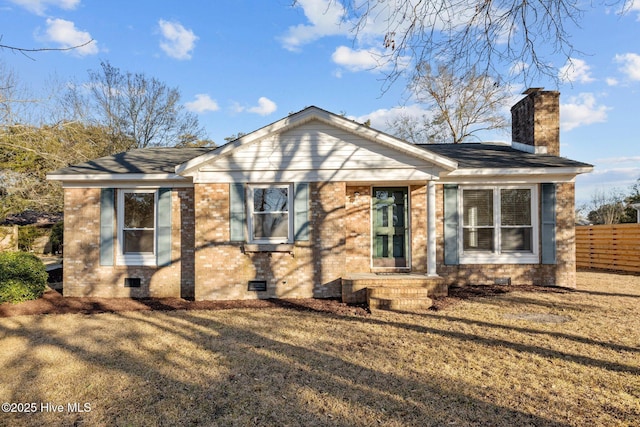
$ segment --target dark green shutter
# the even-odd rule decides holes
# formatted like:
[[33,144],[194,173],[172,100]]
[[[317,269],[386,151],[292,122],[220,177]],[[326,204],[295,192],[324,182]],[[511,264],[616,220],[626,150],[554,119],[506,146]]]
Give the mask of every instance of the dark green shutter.
[[242,183],[232,183],[230,186],[230,241],[245,241],[246,218],[245,209],[245,185]]
[[172,188],[160,188],[158,192],[157,217],[157,262],[159,266],[166,266],[171,264],[171,228]]
[[459,223],[458,192],[458,185],[444,185],[444,263],[447,265],[455,265],[459,264],[459,260],[458,247],[459,243],[458,228]]
[[294,208],[294,241],[309,241],[309,183],[298,183],[295,185]]
[[541,246],[541,260],[542,264],[556,264],[556,186],[552,183],[546,183],[541,185],[542,196],[541,199],[541,237],[542,241]]
[[114,266],[114,221],[115,215],[114,211],[115,207],[114,200],[114,196],[115,192],[113,188],[105,188],[101,190],[100,201],[100,245],[99,249],[100,257],[100,265],[107,266]]

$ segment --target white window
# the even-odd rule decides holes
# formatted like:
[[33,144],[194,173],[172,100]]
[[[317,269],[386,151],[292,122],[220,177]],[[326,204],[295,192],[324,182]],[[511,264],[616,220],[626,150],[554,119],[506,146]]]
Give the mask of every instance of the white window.
[[461,230],[460,263],[538,263],[538,195],[536,186],[511,187],[493,186],[483,186],[481,187],[463,187],[460,192],[462,211],[460,226]]
[[274,184],[272,185],[250,185],[247,199],[249,216],[248,217],[249,222],[248,227],[250,235],[250,242],[257,243],[291,243],[293,240],[293,214],[290,209],[293,205],[293,193],[291,184]]
[[157,192],[153,190],[118,190],[118,209],[117,213],[118,235],[118,249],[117,264],[128,265],[155,265],[156,261],[156,210]]

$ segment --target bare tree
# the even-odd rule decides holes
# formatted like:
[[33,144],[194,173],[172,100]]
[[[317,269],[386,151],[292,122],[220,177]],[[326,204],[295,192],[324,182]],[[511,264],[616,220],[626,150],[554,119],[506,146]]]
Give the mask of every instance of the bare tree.
[[[565,60],[578,53],[571,40],[568,28],[578,25],[588,3],[571,0],[505,0],[501,1],[473,0],[460,1],[455,0],[426,1],[422,0],[330,0],[341,4],[345,11],[344,20],[353,26],[353,31],[356,36],[366,37],[372,32],[384,34],[383,46],[386,51],[381,61],[391,65],[386,82],[391,85],[405,70],[408,57],[414,65],[436,60],[446,61],[452,69],[467,69],[474,65],[480,70],[496,74],[502,73],[504,66],[517,68],[528,85],[542,74],[557,79],[557,71],[550,60],[558,55]],[[614,0],[624,12],[632,6],[634,0]],[[610,7],[612,3],[601,1]]]
[[64,99],[65,106],[75,117],[98,124],[110,129],[114,143],[114,151],[155,146],[174,146],[204,139],[204,131],[200,126],[196,115],[188,112],[180,102],[180,93],[178,89],[169,87],[158,79],[149,77],[141,73],[123,72],[107,62],[102,62],[100,70],[89,70],[89,82],[85,85],[76,85],[69,89]]
[[588,219],[595,224],[615,224],[619,223],[624,214],[625,208],[625,196],[619,189],[611,189],[607,191],[600,189],[593,192],[591,197],[591,201],[589,206],[590,210],[588,214]]
[[426,106],[430,112],[418,118],[405,115],[389,124],[397,136],[412,142],[449,143],[460,143],[476,136],[479,132],[495,130],[504,130],[510,125],[503,109],[507,103],[510,95],[506,87],[499,84],[497,80],[483,73],[476,73],[474,66],[461,75],[456,75],[451,68],[443,64],[439,65],[436,73],[428,63],[423,63],[417,68],[418,72],[409,85],[409,90],[416,101]]

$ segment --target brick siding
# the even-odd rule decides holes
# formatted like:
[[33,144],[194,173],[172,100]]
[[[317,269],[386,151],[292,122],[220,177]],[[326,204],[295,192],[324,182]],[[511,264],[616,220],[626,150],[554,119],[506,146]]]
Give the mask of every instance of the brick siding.
[[[339,297],[341,293],[341,278],[347,273],[371,272],[371,186],[340,183],[311,183],[309,192],[310,210],[310,240],[296,242],[284,252],[249,252],[241,242],[230,242],[229,217],[229,184],[195,184],[194,189],[175,189],[172,193],[172,263],[169,267],[117,266],[100,266],[99,261],[100,223],[100,188],[65,188],[65,230],[64,296],[141,297],[179,297],[203,300],[315,297]],[[498,278],[511,278],[512,284],[536,284],[575,287],[574,183],[557,184],[557,265],[444,265],[443,238],[443,185],[436,185],[437,249],[436,254],[437,272],[447,283],[458,285],[492,283]],[[410,190],[412,241],[412,273],[425,273],[427,264],[426,185],[411,185]],[[248,280],[266,280],[267,292],[248,291]],[[138,288],[124,288],[125,277],[140,277],[142,286]]]
[[[195,184],[196,235],[195,268],[196,300],[213,300],[310,297],[337,297],[341,295],[341,278],[345,272],[346,244],[345,233],[346,187],[344,183],[311,183],[309,195],[310,211],[310,241],[295,242],[290,249],[284,252],[248,252],[242,242],[230,242],[229,229],[229,184]],[[266,280],[267,291],[248,291],[249,280]]]
[[[181,288],[193,286],[193,280],[183,274],[183,270],[188,272],[192,264],[188,254],[190,228],[188,220],[189,215],[182,215],[182,205],[188,205],[192,193],[192,189],[181,189],[172,191],[172,264],[166,267],[144,266],[100,266],[100,188],[66,188],[64,192],[64,245],[63,296],[129,297],[181,297]],[[124,287],[124,278],[141,278],[141,284],[139,288]],[[185,237],[185,251],[181,237]]]
[[496,279],[510,278],[513,285],[533,285],[556,286],[575,288],[576,281],[574,207],[574,183],[561,183],[557,185],[556,226],[556,265],[530,264],[478,264],[444,265],[444,250],[443,185],[436,185],[437,233],[437,272],[445,281],[449,285],[470,285],[493,284]]

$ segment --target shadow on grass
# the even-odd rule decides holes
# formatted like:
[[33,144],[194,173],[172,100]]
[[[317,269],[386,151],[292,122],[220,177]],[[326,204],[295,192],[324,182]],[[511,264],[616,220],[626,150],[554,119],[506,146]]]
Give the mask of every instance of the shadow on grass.
[[434,320],[443,319],[452,322],[457,322],[484,328],[498,329],[510,332],[515,332],[545,336],[573,341],[581,344],[592,345],[617,351],[624,351],[634,353],[640,353],[640,347],[633,347],[607,342],[598,341],[585,337],[560,332],[539,330],[512,325],[504,325],[493,323],[463,318],[444,315],[436,315],[425,313],[421,313],[417,316],[427,317]]
[[[614,363],[589,357],[551,349],[517,343],[507,340],[492,338],[488,338],[480,335],[462,332],[453,331],[426,326],[400,322],[388,321],[384,321],[371,318],[367,319],[355,319],[353,320],[376,324],[383,324],[399,328],[410,330],[421,333],[438,335],[444,337],[456,339],[462,341],[472,341],[490,347],[511,349],[520,352],[534,354],[547,358],[551,358],[566,361],[572,361],[587,366],[605,369],[616,372],[627,372],[636,375],[640,375],[640,366],[629,365]],[[632,347],[625,347],[625,351],[637,352],[639,350]],[[488,323],[484,326],[499,327],[503,326]]]
[[[566,424],[511,408],[493,404],[490,399],[477,398],[485,392],[465,383],[452,383],[443,378],[396,374],[354,363],[313,344],[301,346],[264,336],[258,321],[242,327],[209,318],[205,312],[189,311],[174,311],[149,315],[143,312],[114,314],[113,322],[148,324],[152,333],[141,333],[142,328],[127,327],[111,336],[105,336],[99,325],[86,318],[86,324],[80,324],[72,336],[65,338],[47,330],[51,325],[42,325],[47,317],[34,319],[35,324],[18,327],[19,320],[7,319],[0,327],[2,338],[20,338],[28,343],[24,350],[14,354],[6,368],[22,375],[19,388],[11,390],[11,396],[3,396],[14,401],[55,396],[55,386],[44,377],[36,351],[50,346],[70,354],[82,364],[91,367],[77,392],[84,395],[105,374],[126,381],[122,386],[105,389],[90,414],[34,414],[31,418],[20,414],[9,414],[8,423],[37,425],[52,418],[64,423],[102,422],[108,424],[135,424],[143,420],[173,423],[227,425],[318,425],[353,426],[375,423],[382,425],[478,425],[487,423],[513,425],[562,426]],[[341,321],[399,327],[420,332],[438,333],[460,339],[479,339],[467,334],[447,334],[440,330],[399,323],[345,316]],[[196,350],[180,348],[179,342],[193,343]],[[296,316],[317,316],[313,312],[305,313],[296,310]],[[252,317],[252,313],[243,309],[236,315]],[[177,342],[179,347],[158,345],[165,342]],[[499,342],[486,341],[491,345],[505,345]],[[16,327],[6,327],[13,321]],[[365,359],[376,354],[364,354]],[[279,325],[263,325],[275,328]]]

